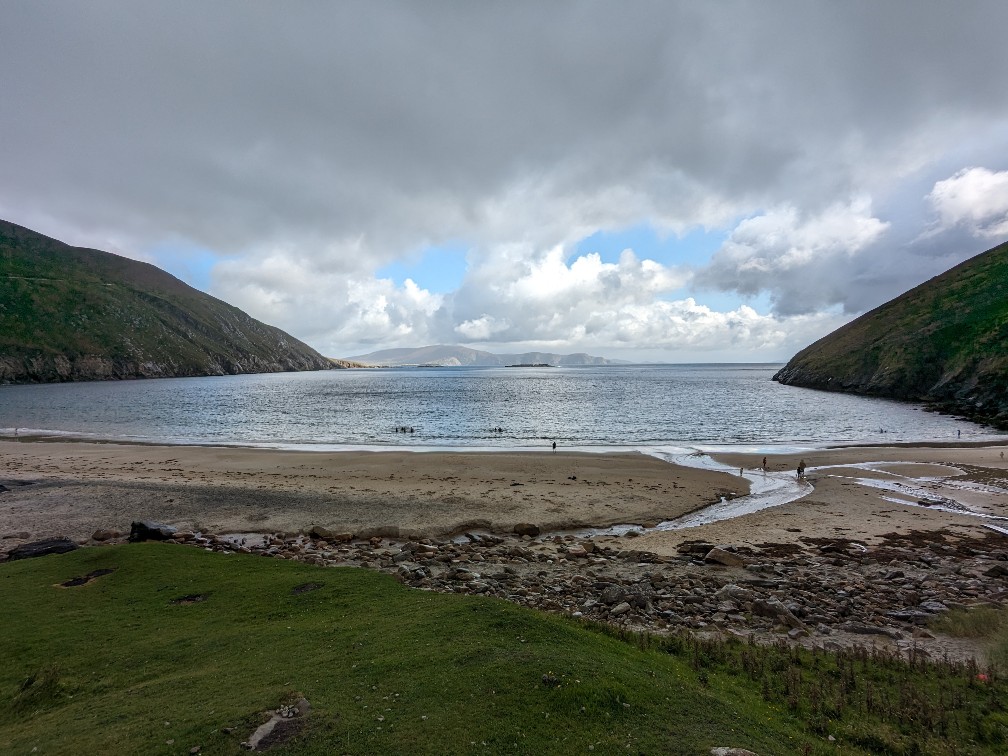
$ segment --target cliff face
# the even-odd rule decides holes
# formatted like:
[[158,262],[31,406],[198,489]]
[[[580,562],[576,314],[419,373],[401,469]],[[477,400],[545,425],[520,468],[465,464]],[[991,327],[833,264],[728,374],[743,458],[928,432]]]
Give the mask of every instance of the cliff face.
[[945,411],[1008,429],[1008,242],[973,258],[864,315],[799,352],[773,378],[781,383],[818,389],[838,391],[925,402]]
[[187,285],[154,266],[96,250],[72,247],[6,221],[0,221],[0,382],[47,382],[154,377],[189,376],[327,369],[333,367],[328,360],[297,339]]

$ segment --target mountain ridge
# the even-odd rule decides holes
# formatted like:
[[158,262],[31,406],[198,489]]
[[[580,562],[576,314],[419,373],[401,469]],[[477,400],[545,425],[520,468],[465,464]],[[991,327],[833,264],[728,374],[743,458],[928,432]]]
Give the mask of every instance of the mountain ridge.
[[530,352],[510,354],[497,354],[462,346],[444,345],[431,345],[423,347],[393,348],[348,358],[354,361],[381,367],[395,367],[425,365],[490,367],[523,364],[547,364],[561,366],[628,364],[621,360],[611,360],[582,353],[564,354],[541,352]]
[[0,383],[21,383],[192,376],[330,369],[334,364],[310,347],[276,327],[256,320],[236,307],[197,290],[155,266],[98,250],[72,246],[11,222],[0,220]]
[[781,384],[923,402],[941,411],[1008,429],[1008,241],[975,256],[848,323],[797,353],[773,378]]

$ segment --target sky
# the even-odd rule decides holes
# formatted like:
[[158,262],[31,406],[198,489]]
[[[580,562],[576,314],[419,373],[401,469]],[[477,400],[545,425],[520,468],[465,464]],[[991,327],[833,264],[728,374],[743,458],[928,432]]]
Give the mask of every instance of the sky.
[[1008,3],[900,0],[637,1],[337,2],[6,0],[0,25],[0,217],[64,241],[151,262],[196,287],[287,331],[328,356],[347,357],[391,347],[456,344],[499,352],[539,350],[655,362],[782,361],[843,323],[1008,238],[1008,65],[1003,42]]

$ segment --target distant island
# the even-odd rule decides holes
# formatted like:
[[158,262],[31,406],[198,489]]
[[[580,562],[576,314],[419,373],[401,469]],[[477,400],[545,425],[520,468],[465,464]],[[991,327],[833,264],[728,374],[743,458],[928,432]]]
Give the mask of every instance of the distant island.
[[782,384],[923,402],[943,411],[1008,430],[1008,243],[1004,243],[972,258],[854,320],[798,353],[773,378]]
[[443,345],[433,345],[416,348],[388,349],[348,358],[352,361],[378,367],[459,367],[463,366],[490,367],[534,366],[538,367],[630,364],[625,361],[593,356],[584,353],[566,354],[531,352],[512,354],[497,354],[461,346]]
[[234,374],[333,369],[336,364],[283,331],[255,319],[239,309],[195,289],[157,267],[98,250],[73,247],[13,223],[0,220],[0,383],[27,383]]

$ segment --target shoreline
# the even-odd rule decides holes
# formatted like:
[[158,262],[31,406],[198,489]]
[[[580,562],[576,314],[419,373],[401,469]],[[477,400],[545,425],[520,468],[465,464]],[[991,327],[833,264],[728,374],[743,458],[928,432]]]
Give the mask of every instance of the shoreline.
[[[475,529],[501,534],[513,532],[515,524],[532,523],[544,532],[602,529],[617,525],[644,525],[640,538],[658,553],[670,553],[691,537],[748,545],[772,537],[786,543],[802,533],[824,538],[847,532],[869,543],[889,531],[951,529],[976,533],[982,524],[970,514],[899,505],[892,492],[871,487],[859,465],[892,466],[870,475],[910,481],[919,488],[994,516],[1008,516],[1008,462],[1002,458],[1008,443],[977,442],[839,446],[768,451],[718,446],[702,453],[716,464],[703,467],[677,465],[668,449],[689,453],[683,447],[655,447],[630,450],[438,450],[423,447],[341,451],[264,449],[257,447],[172,445],[24,437],[0,440],[1,475],[12,490],[0,493],[0,548],[23,537],[63,535],[82,541],[96,529],[127,530],[132,520],[149,519],[184,528],[222,532],[300,533],[316,525],[352,533],[379,529],[420,537],[441,537]],[[748,494],[750,485],[736,470],[758,471],[765,455],[769,474],[784,478],[805,458],[811,489],[771,508],[682,530],[653,531],[654,526]],[[972,476],[975,490],[950,490]]]

